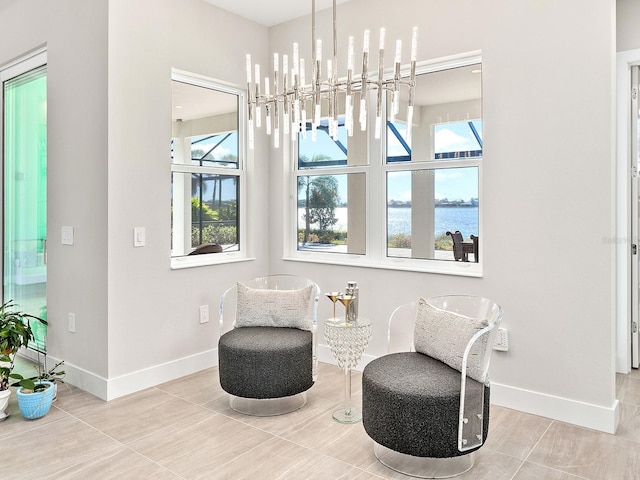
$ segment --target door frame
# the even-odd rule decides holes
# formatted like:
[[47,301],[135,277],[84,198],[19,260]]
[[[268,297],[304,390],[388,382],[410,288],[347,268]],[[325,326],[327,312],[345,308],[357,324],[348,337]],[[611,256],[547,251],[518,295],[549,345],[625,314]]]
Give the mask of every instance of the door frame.
[[632,246],[634,242],[638,245],[638,234],[632,231],[632,201],[637,202],[637,198],[633,198],[631,146],[631,94],[632,90],[631,79],[631,68],[640,64],[640,49],[618,52],[616,70],[616,154],[615,177],[615,204],[616,236],[612,241],[615,245],[615,284],[616,326],[615,324],[616,355],[615,359],[616,371],[620,373],[630,373],[632,363],[632,353],[631,349],[632,339],[631,325],[632,319],[632,288],[635,292],[640,287],[632,277]]
[[[47,64],[48,62],[46,47],[40,47],[29,52],[3,65],[0,65],[0,92],[0,202],[4,203],[4,109],[3,86],[4,82]],[[21,354],[33,360],[39,361],[42,353],[31,349],[23,348]],[[4,239],[4,219],[0,227],[0,245],[3,245]],[[4,276],[4,255],[0,255],[0,272]],[[0,284],[0,299],[4,298],[4,280]],[[4,217],[2,212],[0,219]]]

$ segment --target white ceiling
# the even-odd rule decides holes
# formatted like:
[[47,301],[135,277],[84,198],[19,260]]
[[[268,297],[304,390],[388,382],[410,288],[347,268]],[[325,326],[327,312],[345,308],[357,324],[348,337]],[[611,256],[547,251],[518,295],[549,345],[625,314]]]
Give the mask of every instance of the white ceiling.
[[[311,0],[203,0],[206,2],[265,26],[271,26],[307,15],[311,14]],[[332,0],[316,0],[316,11],[332,7]],[[345,3],[350,0],[337,0],[337,4]]]

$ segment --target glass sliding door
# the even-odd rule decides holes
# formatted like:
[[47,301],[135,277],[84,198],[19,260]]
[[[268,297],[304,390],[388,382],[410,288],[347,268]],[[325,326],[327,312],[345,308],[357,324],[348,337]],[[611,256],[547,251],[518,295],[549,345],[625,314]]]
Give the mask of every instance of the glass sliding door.
[[[3,176],[3,302],[12,300],[20,310],[46,319],[46,284],[47,280],[46,247],[47,206],[46,201],[47,167],[47,129],[46,64],[34,68],[32,60],[10,72],[0,72],[3,92],[2,114]],[[46,352],[46,327],[35,321],[32,325],[36,339],[31,347]]]

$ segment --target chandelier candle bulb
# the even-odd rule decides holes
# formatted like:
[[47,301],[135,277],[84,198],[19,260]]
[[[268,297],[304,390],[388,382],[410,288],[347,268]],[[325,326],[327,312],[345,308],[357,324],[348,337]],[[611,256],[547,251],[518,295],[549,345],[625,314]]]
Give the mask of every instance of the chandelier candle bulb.
[[284,91],[288,90],[288,76],[287,78],[288,70],[288,56],[283,54],[282,59],[282,68],[284,76]]
[[293,74],[294,76],[298,74],[299,70],[299,48],[298,43],[293,43]]
[[385,47],[384,48],[385,42],[385,35],[386,31],[385,28],[381,28],[380,30],[379,49],[381,51],[383,51]]
[[401,62],[402,41],[403,40],[398,39],[396,42],[395,62],[396,64],[400,64]]
[[412,32],[411,54],[411,56],[410,60],[414,63],[417,59],[417,35],[418,29],[417,27],[413,27]]
[[[266,131],[269,136],[271,133],[271,111],[269,103],[265,106],[266,110]],[[265,77],[264,81],[265,87],[264,86],[266,98],[267,97],[268,99],[270,94],[269,82],[269,78]]]
[[261,127],[261,116],[260,93],[260,67],[257,63],[254,68],[255,68],[255,85],[256,107],[256,112],[255,125],[257,129]]
[[252,79],[252,75],[251,66],[252,68],[251,61],[251,55],[247,53],[246,58],[246,63],[247,79],[247,83],[251,85]]

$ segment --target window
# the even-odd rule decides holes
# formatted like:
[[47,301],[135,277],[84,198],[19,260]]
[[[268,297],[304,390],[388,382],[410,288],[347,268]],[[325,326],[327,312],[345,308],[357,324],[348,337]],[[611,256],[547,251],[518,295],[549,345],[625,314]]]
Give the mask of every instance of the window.
[[[239,125],[239,104],[243,95],[234,89],[216,82],[183,74],[174,73],[172,83],[173,108],[171,150],[171,254],[173,267],[189,266],[238,259],[245,256],[243,221],[244,172]],[[202,250],[207,254],[198,255]]]
[[[368,162],[366,154],[366,132],[361,132],[354,129],[353,136],[348,137],[342,116],[338,123],[338,133],[336,139],[330,136],[327,128],[318,128],[316,142],[312,141],[310,124],[306,134],[300,133],[298,138],[297,175],[297,250],[303,252],[323,252],[324,253],[366,255],[367,204],[366,189]],[[358,114],[356,105],[354,115]]]
[[[364,133],[356,127],[352,137],[347,136],[344,127],[339,126],[337,139],[332,139],[324,129],[318,129],[316,143],[300,134],[293,150],[296,156],[295,180],[297,189],[295,221],[296,241],[290,255],[295,259],[391,268],[480,275],[480,186],[483,142],[480,56],[475,54],[466,58],[434,63],[418,68],[416,78],[415,105],[411,135],[407,136],[406,108],[409,95],[401,96],[399,114],[387,119],[386,138],[375,140],[371,124]],[[461,260],[454,255],[452,236],[446,233],[460,231],[470,253]],[[386,103],[391,106],[391,93]]]

